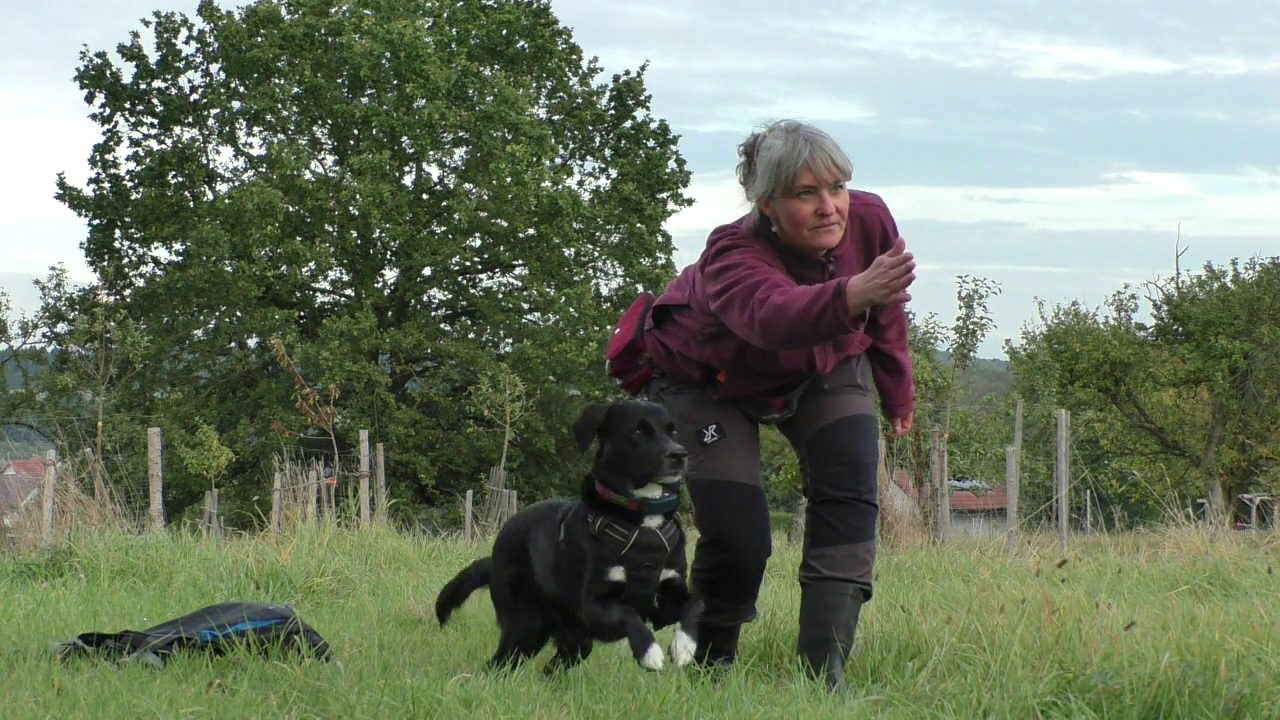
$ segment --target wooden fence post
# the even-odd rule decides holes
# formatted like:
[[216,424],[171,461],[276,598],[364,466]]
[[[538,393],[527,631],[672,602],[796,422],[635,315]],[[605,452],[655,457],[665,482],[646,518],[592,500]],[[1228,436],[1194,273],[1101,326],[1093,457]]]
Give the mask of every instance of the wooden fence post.
[[148,447],[149,512],[152,531],[163,531],[166,525],[165,510],[163,496],[163,438],[161,428],[157,427],[151,427],[147,429]]
[[379,521],[387,521],[388,505],[385,468],[385,460],[384,443],[378,442],[375,446],[375,498],[376,516]]
[[359,486],[358,490],[360,509],[360,522],[361,528],[369,528],[371,517],[370,490],[370,458],[369,431],[362,428],[359,432]]
[[301,473],[306,491],[306,496],[305,509],[307,522],[312,523],[318,521],[318,510],[317,512],[319,485],[318,476],[314,467],[307,468],[304,462]]
[[945,442],[942,437],[940,427],[936,424],[932,426],[930,435],[931,443],[930,463],[932,483],[936,496],[935,536],[938,543],[946,543],[949,532],[950,519],[949,486],[946,470]]
[[1018,498],[1020,489],[1019,464],[1018,450],[1016,446],[1008,446],[1005,451],[1006,461],[1006,490],[1007,506],[1006,510],[1007,524],[1008,549],[1011,554],[1016,554],[1018,550],[1019,520]]
[[221,529],[220,514],[218,504],[218,488],[213,488],[205,492],[205,506],[203,516],[203,526],[206,536],[212,536],[216,539],[221,538],[222,534]]
[[57,450],[51,449],[46,452],[42,494],[42,539],[45,546],[52,545],[54,537],[54,515],[55,501]]
[[474,513],[473,490],[468,489],[465,494],[464,509],[464,540],[469,543],[472,542],[475,536],[474,531]]
[[272,499],[271,524],[271,528],[274,533],[280,533],[283,528],[283,471],[277,466],[274,473]]
[[1014,439],[1014,447],[1017,454],[1018,465],[1020,471],[1020,465],[1022,449],[1022,445],[1024,409],[1024,402],[1021,398],[1016,401],[1015,416]]
[[802,544],[806,525],[807,499],[803,494],[798,499],[795,507],[791,525],[788,531],[788,542],[792,544]]
[[1067,550],[1068,540],[1070,500],[1069,432],[1070,415],[1068,410],[1061,408],[1057,410],[1057,499],[1060,541],[1063,553]]
[[1084,531],[1086,536],[1090,536],[1092,532],[1093,521],[1092,494],[1091,488],[1084,489],[1085,509]]

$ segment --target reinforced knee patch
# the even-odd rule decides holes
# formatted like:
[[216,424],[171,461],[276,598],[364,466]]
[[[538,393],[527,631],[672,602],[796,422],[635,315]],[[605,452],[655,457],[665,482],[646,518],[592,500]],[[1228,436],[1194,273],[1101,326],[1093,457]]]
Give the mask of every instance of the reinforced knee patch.
[[878,514],[878,425],[874,415],[856,414],[839,418],[814,431],[803,443],[807,473],[807,499],[805,557],[801,572],[801,580],[840,580],[857,583],[869,592]]
[[751,621],[756,615],[755,605],[772,547],[770,520],[765,493],[760,486],[736,481],[702,479],[689,481],[688,487],[695,506],[696,522],[699,534],[690,571],[691,583],[704,601],[703,622],[715,625],[734,625]]

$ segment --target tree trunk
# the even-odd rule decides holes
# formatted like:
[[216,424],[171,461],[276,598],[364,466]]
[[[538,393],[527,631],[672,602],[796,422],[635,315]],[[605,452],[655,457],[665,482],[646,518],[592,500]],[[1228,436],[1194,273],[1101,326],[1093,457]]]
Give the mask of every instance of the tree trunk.
[[1207,519],[1212,526],[1226,525],[1229,519],[1222,485],[1217,473],[1216,454],[1225,432],[1226,416],[1223,399],[1215,396],[1212,402],[1212,418],[1205,450],[1200,460],[1199,470],[1205,489],[1207,501]]

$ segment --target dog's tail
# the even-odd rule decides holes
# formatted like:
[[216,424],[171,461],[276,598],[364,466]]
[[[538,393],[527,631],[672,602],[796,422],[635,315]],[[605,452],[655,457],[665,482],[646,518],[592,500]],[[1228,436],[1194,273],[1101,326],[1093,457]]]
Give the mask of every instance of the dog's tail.
[[485,557],[476,560],[461,571],[443,587],[437,597],[435,605],[436,616],[440,625],[444,625],[454,610],[461,606],[474,591],[489,585],[492,565],[491,557]]

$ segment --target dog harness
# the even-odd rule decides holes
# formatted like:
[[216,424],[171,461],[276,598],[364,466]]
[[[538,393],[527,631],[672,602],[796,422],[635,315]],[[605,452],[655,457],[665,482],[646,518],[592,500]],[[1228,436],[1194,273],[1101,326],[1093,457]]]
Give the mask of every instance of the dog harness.
[[592,535],[599,539],[614,556],[625,571],[624,594],[627,604],[641,611],[648,610],[654,607],[662,572],[678,538],[679,524],[674,516],[667,518],[661,526],[656,528],[619,522],[615,519],[589,513],[586,518]]
[[[588,512],[586,517],[591,534],[602,542],[625,570],[624,594],[627,604],[641,611],[651,609],[655,603],[662,572],[678,538],[680,527],[676,517],[672,514],[658,527],[620,522],[610,517]],[[626,497],[613,492],[596,482],[596,492],[604,500],[650,515],[662,515],[670,512],[679,504],[679,496],[675,494],[655,499]]]

